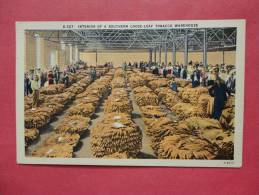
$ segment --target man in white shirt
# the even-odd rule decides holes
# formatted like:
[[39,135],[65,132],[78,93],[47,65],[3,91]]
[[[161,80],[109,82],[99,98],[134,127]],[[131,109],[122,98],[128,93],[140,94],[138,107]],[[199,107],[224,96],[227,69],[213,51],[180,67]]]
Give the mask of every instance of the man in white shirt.
[[39,93],[40,85],[38,81],[39,81],[39,79],[38,75],[35,75],[34,80],[31,81],[31,87],[33,91],[33,99],[32,108],[34,111],[36,106],[37,108],[38,104],[39,98]]

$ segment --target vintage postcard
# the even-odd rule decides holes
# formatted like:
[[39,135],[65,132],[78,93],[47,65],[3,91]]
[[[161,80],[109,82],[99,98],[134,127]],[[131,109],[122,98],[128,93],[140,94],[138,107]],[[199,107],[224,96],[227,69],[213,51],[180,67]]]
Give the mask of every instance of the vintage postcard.
[[16,22],[16,110],[17,144],[17,162],[23,164],[59,164],[82,165],[151,166],[221,167],[242,167],[243,113],[244,103],[245,37],[245,20],[190,20],[188,21],[116,21],[103,22],[99,21],[35,22]]

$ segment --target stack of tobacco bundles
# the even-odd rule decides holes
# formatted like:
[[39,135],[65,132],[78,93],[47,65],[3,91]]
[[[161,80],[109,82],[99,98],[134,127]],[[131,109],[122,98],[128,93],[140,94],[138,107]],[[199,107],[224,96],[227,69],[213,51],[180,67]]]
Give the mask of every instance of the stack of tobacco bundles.
[[163,101],[167,94],[172,92],[175,93],[168,87],[160,87],[162,88],[157,88],[154,92],[157,94],[160,101]]
[[155,80],[157,80],[157,77],[154,75],[150,73],[144,73],[146,72],[142,73],[138,76],[141,76],[148,82]]
[[235,97],[233,96],[229,96],[225,105],[225,108],[231,108],[235,107]]
[[140,76],[135,75],[137,74],[132,74],[129,78],[129,80],[131,88],[134,88],[140,86],[144,86],[146,82],[145,79]]
[[86,96],[81,98],[77,98],[75,101],[75,104],[81,104],[81,103],[85,104],[90,103],[94,105],[95,106],[97,106],[99,102],[99,98],[100,99],[98,96],[94,95],[88,95]]
[[110,97],[105,101],[104,108],[104,112],[106,113],[110,113],[114,112],[119,113],[126,113],[130,114],[132,111],[132,105],[130,101],[126,99],[122,99],[114,97],[110,96],[112,97]]
[[62,133],[68,133],[72,134],[76,133],[80,135],[84,133],[88,130],[90,119],[91,118],[81,116],[79,115],[75,115],[71,116],[67,116],[56,126],[55,131],[55,132]]
[[181,93],[181,95],[183,102],[187,103],[196,104],[197,104],[197,102],[201,94],[208,94],[208,89],[206,87],[202,87],[190,88],[185,87]]
[[160,106],[153,106],[147,105],[149,106],[143,106],[140,108],[141,114],[143,118],[156,118],[165,117],[166,115],[166,113],[161,110]]
[[168,82],[167,79],[162,78],[160,79],[154,80],[149,82],[148,84],[152,90],[156,90],[158,88],[164,87],[168,86]]
[[174,106],[178,103],[181,103],[182,102],[180,98],[179,97],[176,92],[172,91],[168,93],[167,93],[164,98],[163,101],[163,102],[168,108],[172,108]]
[[134,87],[133,92],[134,94],[141,93],[149,93],[153,92],[151,89],[145,86],[139,86],[135,88]]
[[76,104],[76,105],[69,108],[68,111],[68,115],[72,116],[73,115],[80,115],[86,117],[90,117],[94,114],[95,110],[96,107],[91,103],[82,103],[80,104]]
[[114,89],[113,89],[111,94],[105,102],[104,107],[104,112],[107,113],[114,113],[112,112],[121,113],[126,113],[131,114],[132,110],[133,110],[131,102],[129,101],[127,97],[128,97],[127,90],[126,92],[125,88],[116,88]]
[[72,74],[70,74],[68,75],[69,79],[69,83],[72,84],[76,82],[77,82],[77,76]]
[[47,146],[61,144],[66,144],[70,145],[74,147],[78,144],[80,137],[78,134],[74,133],[75,134],[61,133],[63,134],[57,133],[53,133],[44,141],[43,145]]
[[192,134],[196,134],[197,136],[210,142],[217,145],[217,152],[220,153],[221,159],[224,153],[225,159],[230,158],[231,158],[232,154],[231,154],[226,151],[232,151],[231,147],[233,146],[234,138],[234,134],[230,131],[225,131],[222,127],[218,120],[208,118],[192,117],[180,122],[185,125],[186,125]]
[[70,92],[76,94],[82,93],[84,91],[85,87],[83,87],[79,84],[78,83],[74,83],[74,84],[65,90],[65,92]]
[[192,81],[177,78],[175,80],[177,84],[177,86],[183,88],[190,84],[191,82]]
[[123,71],[121,68],[117,68],[119,69],[116,69],[114,73],[114,77],[123,77],[125,73]]
[[64,92],[64,93],[53,95],[49,95],[45,97],[45,102],[52,102],[59,103],[64,105],[71,101],[74,98],[75,94],[71,92]]
[[126,87],[125,83],[125,79],[122,77],[117,77],[113,79],[111,83],[111,85],[113,89],[116,88],[125,88]]
[[52,145],[46,146],[44,145],[38,148],[34,151],[32,152],[32,156],[35,157],[39,157],[56,158],[72,158],[73,156],[73,146],[72,146],[68,144],[55,144],[57,145]]
[[140,129],[138,129],[131,119],[129,115],[120,113],[113,113],[109,114],[106,114],[104,119],[99,123],[94,126],[91,133],[91,147],[94,157],[101,157],[112,154],[117,152],[121,153],[125,152],[134,158],[138,154],[142,146],[142,134]]
[[61,93],[63,92],[65,88],[64,84],[52,84],[54,85],[50,85],[46,87],[41,88],[40,92],[41,94],[50,95],[54,94]]
[[[25,109],[23,110],[26,110],[32,108],[32,106],[33,100],[32,95],[28,95],[30,96],[25,96],[24,99],[24,105]],[[45,97],[48,97],[42,94],[40,94],[39,98],[38,105],[40,105],[45,102]]]
[[112,90],[112,92],[111,96],[112,96],[119,98],[123,98],[121,99],[125,98],[124,99],[128,97],[128,94],[126,90],[124,89],[126,88],[116,88]]
[[225,129],[234,130],[235,128],[235,108],[233,107],[231,108],[227,108],[223,110],[219,121],[220,121],[220,122]]
[[47,124],[51,119],[54,113],[52,112],[55,111],[51,108],[47,107],[38,107],[34,110],[26,110],[25,113],[25,128],[39,128]]
[[168,136],[164,138],[161,142],[158,152],[158,158],[163,159],[214,159],[216,155],[215,148],[214,146],[207,141],[203,139],[201,139],[195,136],[184,134],[173,134],[175,135]]
[[158,105],[158,99],[157,95],[152,92],[153,93],[138,93],[133,96],[135,96],[135,100],[138,105],[141,106],[153,105],[154,106]]
[[52,101],[50,102],[46,102],[42,104],[42,107],[47,107],[53,109],[53,113],[57,114],[61,112],[63,110],[64,106],[63,104]]
[[39,136],[39,130],[35,128],[31,128],[29,129],[25,128],[24,134],[25,140],[25,144],[26,146],[30,145],[33,141],[37,140]]
[[212,115],[213,111],[214,98],[212,97],[208,94],[203,94],[199,97],[198,102],[198,106],[200,106],[203,110],[207,112],[208,116]]
[[181,120],[194,116],[205,117],[207,116],[207,113],[203,111],[201,107],[192,105],[193,104],[185,103],[178,103],[171,108],[171,109],[178,117]]

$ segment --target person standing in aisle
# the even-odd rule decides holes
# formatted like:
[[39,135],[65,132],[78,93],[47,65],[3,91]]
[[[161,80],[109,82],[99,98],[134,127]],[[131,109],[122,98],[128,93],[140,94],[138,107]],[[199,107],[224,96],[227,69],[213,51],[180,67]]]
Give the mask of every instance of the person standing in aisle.
[[139,65],[139,69],[141,70],[142,73],[143,67],[143,63],[144,62],[140,61]]
[[90,73],[92,81],[94,81],[96,78],[96,71],[95,67],[93,68],[91,68]]
[[124,72],[126,69],[126,67],[127,63],[125,62],[123,63],[122,63],[121,67]]
[[196,65],[195,67],[195,71],[194,69],[192,76],[191,74],[192,86],[194,88],[200,85],[200,72],[198,68],[198,65]]
[[177,77],[178,69],[177,70],[177,66],[176,64],[173,68],[173,76],[176,77]]
[[40,76],[40,86],[43,87],[46,81],[46,79],[44,71],[41,71]]
[[165,65],[163,68],[163,77],[166,78],[167,78],[168,71]]
[[63,80],[65,87],[68,87],[69,85],[69,77],[67,72],[65,71],[64,70],[64,75]]
[[52,71],[51,71],[49,71],[48,76],[48,84],[50,85],[54,84],[53,76],[54,78],[53,73]]
[[27,96],[30,94],[30,79],[28,77],[27,73],[25,73],[24,80],[24,95]]
[[208,73],[207,86],[211,86],[214,85],[215,77],[215,72],[212,70]]
[[172,79],[170,83],[170,87],[173,91],[178,92],[177,85],[176,80],[175,82],[175,78],[176,77],[172,76]]
[[153,75],[154,74],[158,76],[159,74],[159,70],[157,66],[156,66],[153,71]]
[[95,81],[97,76],[96,69],[95,66],[93,70],[93,75],[95,77],[93,77]]
[[180,74],[180,78],[183,79],[187,79],[187,72],[186,67],[187,66],[183,67],[183,64],[181,70]]
[[135,63],[135,67],[137,70],[138,66],[138,63],[136,61]]
[[236,81],[234,77],[234,73],[232,73],[230,77],[227,79],[226,83],[227,89],[229,92],[230,93],[235,93],[235,85]]
[[227,88],[223,80],[221,79],[217,76],[215,82],[213,86],[209,88],[209,92],[212,97],[214,97],[214,105],[213,114],[213,118],[219,120],[226,101],[227,99],[227,92],[228,94]]
[[73,73],[76,73],[77,70],[75,65],[73,65]]
[[35,109],[38,105],[39,97],[39,91],[40,87],[38,74],[37,76],[36,74],[33,81],[32,79],[31,86],[31,87],[33,91],[33,98],[32,109],[35,110]]
[[178,78],[180,78],[180,75],[182,68],[181,66],[178,66],[177,75]]
[[60,75],[59,69],[58,65],[56,65],[53,67],[54,73],[55,83],[58,84],[59,83]]
[[206,69],[205,66],[202,70],[201,74],[201,78],[202,86],[207,86],[208,74]]
[[28,88],[29,89],[29,93],[32,94],[32,92],[31,83],[34,77],[33,69],[32,71],[31,69],[28,75],[29,80],[30,80]]
[[172,64],[173,63],[169,62],[167,71],[170,76],[172,73]]

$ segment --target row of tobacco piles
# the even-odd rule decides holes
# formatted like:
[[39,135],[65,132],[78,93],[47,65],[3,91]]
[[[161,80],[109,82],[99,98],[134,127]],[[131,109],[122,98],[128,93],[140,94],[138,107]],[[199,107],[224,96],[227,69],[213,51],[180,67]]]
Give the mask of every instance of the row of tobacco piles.
[[[26,109],[26,103],[25,106],[25,141],[26,145],[31,144],[39,135],[39,129],[51,122],[58,115],[65,110],[65,116],[60,123],[56,126],[54,130],[44,141],[42,145],[32,152],[32,156],[39,157],[74,157],[74,148],[78,145],[80,137],[87,134],[88,129],[91,118],[97,107],[100,99],[107,93],[108,85],[112,78],[111,74],[107,73],[108,69],[98,70],[98,77],[103,76],[92,83],[92,81],[89,76],[88,71],[84,70],[79,71],[75,76],[75,83],[66,89],[61,87],[63,85],[57,85],[49,86],[50,92],[48,92],[48,88],[44,88],[40,91],[41,95],[40,94],[41,99],[40,106],[36,110]],[[73,103],[73,104],[66,111],[66,105]],[[55,88],[61,88],[54,93],[52,88]],[[29,106],[30,97],[25,100]]]
[[104,116],[101,121],[94,126],[91,132],[91,149],[94,156],[100,158],[135,158],[140,151],[142,146],[142,132],[131,119],[132,107],[132,103],[129,101],[128,92],[126,88],[125,72],[118,68],[115,72],[114,77],[111,83],[112,90],[110,95],[104,103]]
[[[213,107],[213,99],[209,96],[207,88],[203,87],[191,88],[190,83],[184,80],[176,80],[179,92],[172,91],[168,86],[168,80],[163,78],[159,78],[149,73],[144,73],[135,71],[128,73],[128,79],[134,95],[134,98],[139,107],[144,122],[146,126],[145,133],[150,136],[154,152],[159,159],[233,159],[234,148],[233,139],[234,135],[233,131],[234,127],[234,98],[229,98],[220,121],[209,118]],[[177,120],[168,116],[166,110],[162,109],[161,104],[164,104],[170,111],[176,115]]]

